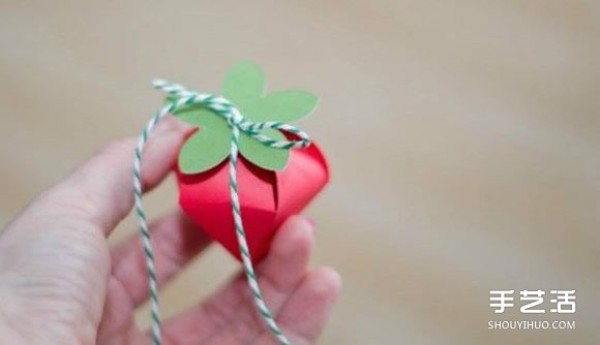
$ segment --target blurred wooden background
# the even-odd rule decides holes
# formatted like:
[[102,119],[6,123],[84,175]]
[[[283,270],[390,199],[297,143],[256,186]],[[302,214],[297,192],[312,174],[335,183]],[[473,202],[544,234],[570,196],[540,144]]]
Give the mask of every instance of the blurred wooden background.
[[[100,146],[114,138],[135,135],[160,103],[162,96],[148,87],[152,78],[160,76],[206,91],[218,91],[225,71],[238,59],[252,59],[263,64],[272,88],[303,87],[322,96],[320,109],[301,126],[322,144],[331,159],[333,183],[307,212],[319,223],[317,264],[335,265],[344,277],[345,290],[321,344],[600,344],[600,96],[600,1],[561,1],[389,0],[367,1],[122,1],[0,1],[0,162],[0,225],[5,223],[39,192],[59,180]],[[487,321],[495,318],[488,305],[489,289],[577,289],[576,331],[487,331]],[[213,247],[164,293],[163,307],[169,315],[206,296],[238,267],[219,247]],[[177,207],[172,180],[149,197],[150,211],[157,216]],[[117,240],[134,229],[130,218],[116,234]]]

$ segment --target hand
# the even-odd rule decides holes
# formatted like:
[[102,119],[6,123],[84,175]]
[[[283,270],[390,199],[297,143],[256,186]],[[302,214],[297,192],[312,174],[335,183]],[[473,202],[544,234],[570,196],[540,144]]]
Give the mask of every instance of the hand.
[[[139,241],[136,236],[113,248],[109,248],[106,238],[120,221],[130,212],[133,203],[131,170],[135,139],[118,142],[106,148],[73,173],[70,177],[37,198],[0,233],[0,344],[150,344],[149,335],[137,328],[134,321],[134,310],[148,298],[146,273]],[[294,344],[313,344],[323,328],[340,288],[340,277],[330,268],[309,269],[308,264],[314,243],[311,223],[300,217],[293,217],[284,225],[275,238],[269,256],[256,267],[263,294],[284,332]],[[255,311],[244,276],[240,273],[207,300],[163,323],[163,344],[275,344]],[[159,280],[162,285],[183,269],[186,264],[209,244],[209,239],[178,213],[157,221],[152,230]],[[184,139],[186,130],[175,121],[165,120],[156,130],[144,156],[143,174],[145,190],[149,190],[160,183],[173,166],[176,154]]]

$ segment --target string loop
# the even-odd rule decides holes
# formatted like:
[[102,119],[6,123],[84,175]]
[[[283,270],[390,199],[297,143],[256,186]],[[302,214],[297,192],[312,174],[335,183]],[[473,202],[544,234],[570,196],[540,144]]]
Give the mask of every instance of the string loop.
[[[305,132],[294,126],[276,121],[253,122],[244,118],[240,111],[228,100],[224,97],[190,91],[178,84],[171,83],[161,79],[153,81],[153,87],[177,98],[172,103],[174,108],[170,111],[175,111],[185,105],[197,104],[206,107],[225,119],[232,128],[238,128],[240,132],[245,133],[265,146],[282,149],[305,148],[310,145],[310,138]],[[289,140],[274,140],[260,133],[263,129],[275,129],[292,134],[299,139]]]

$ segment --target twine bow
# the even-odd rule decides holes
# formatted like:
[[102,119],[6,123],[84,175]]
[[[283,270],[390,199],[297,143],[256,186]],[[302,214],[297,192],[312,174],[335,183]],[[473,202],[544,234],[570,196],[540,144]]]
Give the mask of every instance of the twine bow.
[[[264,145],[275,148],[283,149],[304,148],[310,145],[310,139],[307,134],[296,127],[291,125],[276,121],[254,122],[245,119],[239,110],[229,101],[223,97],[207,94],[201,94],[186,90],[183,86],[159,79],[153,82],[153,86],[157,89],[162,91],[177,98],[175,102],[169,103],[173,106],[168,112],[172,112],[187,105],[198,104],[206,107],[225,119],[234,132],[236,129],[250,136]],[[259,133],[265,129],[275,129],[296,135],[300,139],[296,140],[274,140]]]
[[[258,284],[245,235],[242,219],[238,191],[237,172],[239,149],[240,133],[244,133],[266,146],[280,149],[307,148],[310,144],[310,139],[306,133],[291,125],[276,121],[254,122],[245,119],[239,110],[229,101],[222,97],[209,94],[202,94],[187,90],[181,85],[161,80],[155,80],[152,86],[176,98],[162,107],[147,124],[139,138],[135,151],[133,177],[135,208],[138,217],[147,271],[150,297],[152,342],[155,345],[161,345],[161,325],[159,307],[158,285],[154,257],[154,252],[146,217],[142,202],[141,166],[143,149],[148,140],[149,134],[163,117],[185,106],[194,104],[203,106],[209,109],[226,120],[232,130],[231,146],[229,156],[230,165],[229,176],[229,186],[232,210],[236,234],[247,281],[258,312],[266,324],[270,332],[276,337],[280,344],[287,345],[291,344],[279,328],[264,300]],[[260,133],[265,129],[276,129],[294,135],[298,140],[274,140]]]

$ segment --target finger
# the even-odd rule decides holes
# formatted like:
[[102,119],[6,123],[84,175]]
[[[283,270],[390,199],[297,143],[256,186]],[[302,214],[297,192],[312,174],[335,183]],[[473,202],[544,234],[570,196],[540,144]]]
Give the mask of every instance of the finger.
[[[337,299],[340,293],[341,287],[341,279],[338,273],[334,270],[330,268],[321,268],[316,270],[307,276],[285,305],[277,319],[278,324],[282,329],[285,335],[295,344],[313,344],[321,333],[330,315],[331,310]],[[251,343],[256,345],[273,344],[277,344],[275,338],[267,331],[265,331]]]
[[[103,229],[106,235],[131,211],[133,203],[132,173],[134,150],[138,139],[130,138],[123,140],[117,141],[109,145],[89,160],[62,183],[46,194],[45,203],[66,209],[86,218]],[[177,152],[183,141],[188,129],[175,119],[167,118],[160,123],[151,137],[144,154],[142,166],[142,174],[144,190],[150,189],[157,185],[171,170],[176,160]]]
[[[256,312],[252,298],[244,276],[240,275],[228,283],[215,295],[208,301],[196,307],[190,309],[166,322],[164,328],[165,337],[175,343],[198,343],[209,340],[215,343],[226,343],[232,339],[243,340],[257,335],[262,329],[263,325]],[[259,283],[266,302],[274,313],[278,311],[289,296],[307,273],[309,260],[314,246],[312,224],[302,217],[293,217],[284,224],[275,237],[270,252],[257,269]]]
[[[151,226],[152,239],[159,285],[165,283],[179,272],[198,254],[210,244],[210,239],[185,216],[180,211],[165,217]],[[138,306],[148,298],[147,275],[145,260],[138,236],[134,235],[111,250],[112,268],[112,274],[124,287],[134,306]]]
[[[314,225],[307,219],[301,216],[292,216],[284,223],[274,239],[267,259],[257,266],[256,271],[264,283],[269,285],[274,294],[285,295],[290,292],[308,271],[308,266],[314,247]],[[280,304],[276,301],[272,301],[275,305]]]

